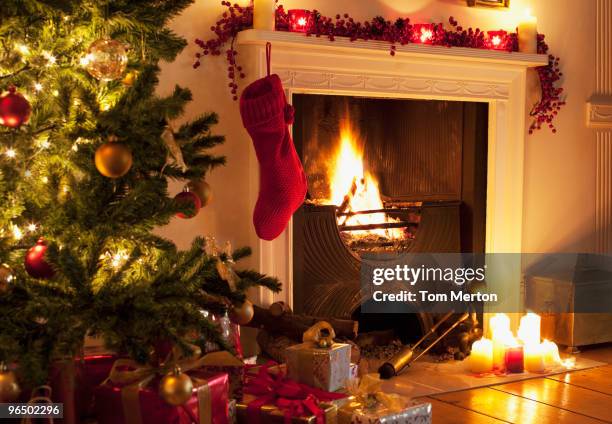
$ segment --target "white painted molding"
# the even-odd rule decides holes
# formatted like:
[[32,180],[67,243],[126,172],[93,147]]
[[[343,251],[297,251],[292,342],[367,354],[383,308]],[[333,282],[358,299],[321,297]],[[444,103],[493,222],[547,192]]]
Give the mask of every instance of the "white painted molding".
[[[527,69],[549,63],[547,55],[512,53],[487,50],[416,45],[398,46],[396,56],[390,56],[388,43],[376,42],[353,42],[339,37],[333,42],[323,38],[309,37],[295,33],[248,30],[239,34],[236,45],[239,51],[239,60],[250,80],[266,76],[266,42],[272,42],[271,69],[281,77],[289,102],[294,94],[303,93],[415,99],[431,99],[485,102],[489,104],[489,115],[486,252],[491,253],[517,253],[522,251],[523,175],[526,112],[525,105]],[[283,283],[283,293],[273,294],[261,289],[253,300],[262,305],[281,300],[292,306],[293,246],[292,222],[287,230],[272,242],[260,241],[253,246],[253,253],[261,272],[277,276]],[[253,208],[257,198],[259,176],[255,152],[251,147],[249,160],[250,176],[250,201]],[[515,284],[516,290],[520,289],[520,268],[511,273],[506,273],[497,283],[505,285]]]
[[598,253],[612,253],[612,114],[612,0],[597,0],[597,22],[595,27],[596,49],[596,92],[587,104],[587,125],[596,130],[597,148],[596,164],[597,170],[596,183],[595,216],[596,249]]
[[607,101],[604,99],[596,101],[591,101],[587,103],[587,126],[591,128],[606,129],[612,129],[612,96]]
[[[251,29],[240,32],[237,41],[239,45],[271,43],[280,46],[290,46],[298,51],[305,49],[321,49],[327,51],[332,50],[350,52],[354,55],[357,51],[372,56],[390,56],[390,46],[389,42],[372,40],[366,41],[359,40],[353,41],[346,37],[336,37],[332,43],[327,37],[307,36],[303,34],[284,31],[269,31]],[[512,64],[529,67],[541,66],[548,64],[548,56],[544,54],[532,54],[482,49],[425,45],[414,43],[403,45],[396,45],[396,57],[408,56],[436,57],[443,60],[486,61],[491,63]]]
[[383,92],[406,93],[412,94],[417,93],[440,96],[451,95],[457,95],[465,97],[504,99],[508,97],[508,85],[503,83],[492,83],[488,81],[475,81],[467,82],[461,79],[445,79],[441,78],[435,79],[424,77],[401,77],[377,75],[338,73],[323,73],[304,70],[295,70],[280,68],[275,68],[275,72],[279,75],[285,87],[297,89],[350,90],[358,90],[364,93],[368,92],[377,93]]

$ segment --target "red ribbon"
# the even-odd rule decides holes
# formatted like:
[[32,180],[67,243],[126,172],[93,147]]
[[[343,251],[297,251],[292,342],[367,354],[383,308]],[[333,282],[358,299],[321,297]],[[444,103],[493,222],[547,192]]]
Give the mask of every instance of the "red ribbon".
[[346,395],[324,391],[287,379],[284,373],[280,371],[276,374],[270,374],[269,367],[276,364],[270,362],[265,365],[261,366],[256,376],[247,376],[244,392],[256,396],[255,400],[251,401],[247,407],[248,423],[261,424],[261,408],[265,405],[272,405],[284,412],[284,424],[290,424],[293,417],[298,417],[308,415],[315,415],[317,424],[325,424],[324,410],[319,407],[319,402],[331,401],[346,397]]

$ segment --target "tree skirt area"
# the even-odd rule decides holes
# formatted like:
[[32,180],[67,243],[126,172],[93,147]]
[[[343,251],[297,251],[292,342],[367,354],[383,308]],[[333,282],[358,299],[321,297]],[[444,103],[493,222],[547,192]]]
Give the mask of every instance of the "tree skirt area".
[[605,363],[583,358],[576,358],[575,367],[568,369],[560,366],[546,373],[521,373],[497,375],[496,374],[478,375],[471,374],[466,370],[467,362],[463,361],[434,362],[434,358],[425,358],[414,363],[399,375],[384,382],[382,388],[384,392],[400,394],[412,398],[495,385],[536,378],[572,371],[582,370],[605,365]]

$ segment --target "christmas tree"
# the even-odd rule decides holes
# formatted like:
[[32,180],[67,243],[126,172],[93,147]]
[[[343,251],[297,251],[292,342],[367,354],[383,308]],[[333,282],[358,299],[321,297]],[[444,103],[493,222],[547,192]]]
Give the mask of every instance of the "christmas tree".
[[172,61],[187,43],[167,27],[168,21],[190,4],[192,0],[2,0],[0,15],[0,195],[0,361],[18,364],[20,377],[27,382],[44,382],[47,366],[56,358],[76,355],[87,335],[101,335],[109,347],[147,363],[157,342],[167,341],[187,351],[192,343],[223,342],[216,327],[201,311],[217,313],[243,305],[247,288],[261,285],[278,292],[279,282],[251,271],[233,271],[232,262],[250,253],[248,249],[218,249],[212,239],[196,238],[188,251],[178,251],[173,243],[152,233],[153,228],[167,224],[173,216],[191,217],[196,213],[201,199],[192,192],[172,198],[168,192],[168,179],[198,184],[211,169],[225,161],[208,150],[225,141],[210,130],[218,118],[212,112],[174,129],[169,123],[181,115],[192,94],[178,85],[168,97],[156,96],[160,60]]

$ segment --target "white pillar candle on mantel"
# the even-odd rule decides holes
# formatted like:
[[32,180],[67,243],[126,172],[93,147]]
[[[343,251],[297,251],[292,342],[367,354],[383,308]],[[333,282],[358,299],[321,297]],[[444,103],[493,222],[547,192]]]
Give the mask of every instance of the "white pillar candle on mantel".
[[276,0],[254,0],[253,7],[253,25],[254,29],[263,30],[268,30],[272,31],[275,30],[275,22]]
[[537,18],[531,15],[530,10],[527,10],[518,25],[518,38],[519,52],[528,53],[537,53]]
[[483,338],[482,339],[475,341],[472,346],[471,352],[468,358],[468,367],[471,372],[479,374],[489,372],[493,369],[493,345],[490,339]]

